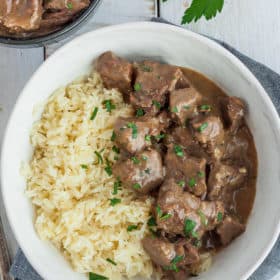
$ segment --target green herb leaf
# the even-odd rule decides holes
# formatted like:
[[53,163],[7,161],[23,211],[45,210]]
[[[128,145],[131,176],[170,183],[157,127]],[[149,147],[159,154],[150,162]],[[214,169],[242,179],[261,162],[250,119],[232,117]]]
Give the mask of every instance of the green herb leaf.
[[186,110],[190,109],[190,106],[189,105],[185,105],[182,107]]
[[71,9],[69,10],[73,9],[73,4],[70,2],[69,1],[66,5],[68,9]]
[[159,140],[164,139],[165,138],[165,134],[161,133],[161,134],[155,136],[156,139]]
[[142,159],[145,161],[149,160],[148,159],[148,157],[143,155],[142,154]]
[[101,155],[98,151],[96,151],[94,152],[97,157],[98,162],[96,163],[100,164],[103,164],[103,159]]
[[197,130],[199,131],[197,132],[202,132],[208,127],[208,123],[206,122],[203,123],[199,126]]
[[210,112],[212,108],[211,107],[210,105],[206,104],[202,105],[199,107],[200,112],[201,111],[204,112]]
[[145,112],[143,109],[137,109],[136,112],[136,117],[139,117],[144,116]]
[[153,99],[152,104],[158,109],[162,108],[161,107],[161,105],[158,101],[154,100]]
[[205,226],[209,225],[208,224],[208,220],[205,215],[201,210],[198,210],[198,213],[200,217],[201,221],[201,223]]
[[193,178],[191,178],[188,183],[188,186],[192,188],[196,186],[196,184],[197,184],[195,179]]
[[180,157],[183,157],[184,156],[184,152],[181,146],[177,145],[176,146],[175,144],[173,149],[176,155]]
[[143,171],[147,174],[150,174],[151,173],[151,169],[149,168],[148,168]]
[[171,112],[176,113],[178,113],[178,108],[176,106],[172,108],[171,111]]
[[113,259],[107,258],[106,261],[116,266],[118,264],[112,260]]
[[185,187],[185,181],[184,180],[180,180],[177,184],[181,187]]
[[104,100],[103,103],[105,106],[107,112],[111,112],[112,110],[116,109],[116,107],[112,102],[112,100]]
[[157,220],[153,217],[150,217],[147,223],[149,227],[157,226],[156,221]]
[[91,115],[90,120],[94,120],[97,114],[99,109],[97,108],[99,107],[95,107]]
[[137,92],[141,90],[142,89],[142,85],[139,83],[135,83],[134,86],[134,90]]
[[186,219],[184,223],[184,231],[185,235],[189,237],[190,236],[192,235],[193,237],[195,226],[196,228],[196,222],[190,219]]
[[201,171],[200,170],[197,174],[199,178],[204,178],[205,174],[205,173]]
[[162,216],[162,211],[159,205],[157,205],[156,208],[157,215],[160,217]]
[[218,222],[222,222],[223,218],[223,214],[220,212],[218,212],[217,216],[217,220]]
[[135,185],[134,183],[132,187],[135,189],[141,189],[141,185],[139,183],[135,183]]
[[88,166],[84,164],[81,164],[81,168],[86,169],[88,169]]
[[135,139],[137,138],[138,131],[137,127],[135,123],[129,122],[127,125],[127,127],[132,129],[132,138]]
[[131,157],[131,161],[132,160],[134,164],[139,164],[140,162],[140,161],[136,156],[132,156],[134,157]]
[[172,218],[172,214],[168,213],[167,214],[163,214],[160,218],[162,220],[166,220],[170,218],[171,216]]
[[203,16],[208,20],[216,16],[217,12],[221,12],[224,4],[224,0],[193,0],[191,6],[185,11],[181,24],[184,24],[189,23],[194,20],[195,22]]
[[145,141],[151,141],[151,136],[150,135],[146,135],[145,137]]
[[101,275],[90,272],[89,275],[89,280],[108,280],[110,279],[106,277]]
[[136,225],[130,225],[127,227],[127,231],[130,232],[137,229],[139,227]]
[[113,206],[117,205],[117,204],[121,203],[121,199],[117,198],[108,199],[110,200],[110,205]]
[[120,177],[117,177],[117,179],[114,183],[113,191],[112,194],[115,195],[117,194],[120,189],[121,191],[122,182],[120,181]]
[[120,149],[118,147],[114,146],[113,145],[112,149],[115,153],[119,154],[120,153]]
[[110,176],[112,175],[112,169],[110,163],[108,159],[106,159],[106,165],[105,170],[109,177]]
[[172,259],[171,264],[176,264],[180,262],[184,259],[184,256],[180,256],[178,255],[176,256]]
[[112,132],[111,141],[115,141],[116,137],[116,135],[115,131]]

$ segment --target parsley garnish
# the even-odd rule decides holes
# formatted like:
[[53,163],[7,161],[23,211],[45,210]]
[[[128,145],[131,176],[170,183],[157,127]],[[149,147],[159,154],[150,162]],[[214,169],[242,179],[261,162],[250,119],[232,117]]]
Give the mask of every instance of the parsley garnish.
[[134,183],[132,187],[135,189],[141,189],[141,185],[139,183],[135,183],[135,185]]
[[199,214],[201,221],[201,223],[205,226],[209,225],[208,224],[208,220],[205,215],[201,210],[200,210],[199,209],[197,213]]
[[117,177],[117,179],[114,183],[113,191],[112,194],[115,195],[117,194],[120,189],[121,191],[121,188],[122,182],[121,182],[119,177]]
[[147,174],[150,174],[151,172],[152,171],[148,168],[143,171]]
[[171,216],[172,218],[172,214],[168,213],[167,214],[163,214],[160,218],[160,220],[166,220],[170,218]]
[[196,237],[197,235],[197,234],[194,230],[196,226],[196,222],[190,219],[186,219],[184,223],[184,232],[187,237],[194,236],[192,237]]
[[115,205],[120,203],[121,201],[121,199],[117,198],[111,198],[113,199],[108,199],[110,200],[110,204],[111,206],[115,206]]
[[101,275],[90,272],[89,275],[89,280],[108,280],[110,279],[106,277]]
[[136,225],[130,225],[127,227],[127,231],[130,232],[137,229],[139,227]]
[[112,149],[115,153],[119,154],[120,153],[120,149],[118,147],[114,146],[113,145]]
[[184,156],[184,152],[181,146],[177,145],[175,145],[173,149],[176,155],[180,157],[183,157]]
[[118,264],[112,260],[113,259],[107,258],[106,261],[116,266]]
[[142,154],[142,159],[145,161],[147,161],[148,157],[143,155]]
[[138,131],[137,127],[135,123],[129,122],[127,125],[127,127],[132,129],[132,138],[135,139],[137,138]]
[[136,112],[136,117],[139,117],[144,116],[145,113],[143,109],[137,109]]
[[103,163],[103,159],[101,155],[98,151],[96,151],[94,152],[97,157],[98,161],[97,163],[99,163],[97,164]]
[[151,136],[150,135],[146,135],[145,137],[145,141],[151,141]]
[[193,178],[191,178],[188,183],[189,187],[193,188],[193,187],[197,186],[195,185],[197,184],[195,179]]
[[157,140],[164,139],[165,138],[165,134],[158,134],[160,135],[156,135],[155,137]]
[[204,178],[205,174],[205,173],[201,171],[200,170],[197,174],[199,178]]
[[224,4],[224,0],[193,0],[191,6],[186,10],[182,19],[181,24],[184,24],[189,23],[194,20],[195,22],[203,16],[208,20],[216,16],[217,12],[221,12]]
[[110,176],[112,175],[112,169],[110,163],[108,159],[106,159],[106,165],[105,170],[109,177]]
[[172,108],[171,111],[171,112],[176,113],[178,113],[178,108],[176,106]]
[[67,3],[67,8],[69,9],[73,9],[73,4],[70,2]]
[[197,132],[202,132],[208,127],[208,123],[206,122],[204,123],[203,123],[199,126],[197,130],[199,131]]
[[139,83],[135,83],[134,88],[135,91],[137,92],[141,90],[142,88],[141,84]]
[[116,109],[116,107],[112,102],[112,100],[105,100],[103,103],[105,106],[107,112],[111,112],[112,110]]
[[190,107],[189,105],[184,105],[183,108],[187,110],[191,108]]
[[112,132],[111,141],[114,141],[116,139],[116,135],[115,131]]
[[88,169],[88,166],[84,164],[81,164],[81,168],[86,169]]
[[180,180],[177,184],[181,187],[185,187],[185,181],[184,180]]
[[199,109],[201,110],[199,111],[206,112],[210,112],[212,108],[211,107],[210,105],[204,104],[205,105],[201,105]]
[[99,107],[95,107],[91,115],[90,120],[94,120],[96,116],[99,109],[97,108]]
[[156,221],[154,217],[150,217],[147,223],[149,227],[157,226]]
[[161,105],[158,101],[154,100],[153,99],[152,104],[158,109],[162,108],[161,107]]
[[140,162],[140,161],[136,156],[132,156],[134,157],[131,157],[131,161],[132,160],[134,164],[139,164]]
[[160,217],[162,216],[162,211],[159,205],[157,205],[156,208],[157,215]]
[[223,214],[220,212],[218,212],[217,217],[217,221],[220,222],[223,220]]

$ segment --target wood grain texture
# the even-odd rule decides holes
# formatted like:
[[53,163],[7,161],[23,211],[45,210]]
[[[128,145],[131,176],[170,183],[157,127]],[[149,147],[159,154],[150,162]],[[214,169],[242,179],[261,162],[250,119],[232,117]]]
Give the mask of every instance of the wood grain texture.
[[[204,19],[186,26],[190,30],[211,36],[224,41],[230,44],[243,53],[258,61],[263,63],[279,73],[280,73],[280,56],[279,52],[280,48],[280,5],[279,0],[225,0],[224,8],[221,14],[218,14],[216,18],[210,21]],[[184,11],[192,1],[190,0],[170,0],[160,5],[160,15],[164,18],[179,25]]]

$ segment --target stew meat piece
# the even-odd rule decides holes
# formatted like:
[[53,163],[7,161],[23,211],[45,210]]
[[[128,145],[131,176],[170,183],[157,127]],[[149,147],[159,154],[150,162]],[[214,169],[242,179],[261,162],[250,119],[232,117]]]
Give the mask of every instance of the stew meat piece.
[[28,0],[30,1],[22,0],[12,0],[8,1],[4,0],[0,2],[0,23],[2,24],[12,32],[29,31],[34,30],[39,28],[42,16],[43,11],[42,4],[42,0]]
[[166,172],[166,176],[169,178],[175,178],[177,183],[183,187],[186,190],[196,195],[196,196],[205,197],[207,188],[205,180],[206,164],[206,160],[203,158],[198,158],[187,155],[185,150],[181,146],[177,145],[170,145],[167,153],[165,158]]
[[47,9],[58,10],[62,10],[66,9],[71,11],[74,13],[78,12],[85,8],[89,6],[90,2],[89,0],[46,0],[48,1],[44,1],[44,8]]
[[189,83],[183,74],[181,70],[177,67],[172,66],[152,61],[145,61],[136,65],[136,79],[134,85],[134,91],[131,96],[130,103],[136,108],[141,108],[147,113],[151,115],[155,115],[164,106],[168,99],[167,94],[171,91],[177,88],[185,87],[189,87]]
[[[184,191],[182,187],[180,187],[174,179],[164,180],[164,184],[160,187],[156,210],[156,218],[158,227],[168,233],[175,235],[177,234],[184,235],[201,237],[205,231],[214,229],[219,224],[218,213],[224,214],[224,210],[223,203],[219,201],[207,202],[209,201],[203,201],[188,192]],[[185,224],[188,219],[188,222],[195,225],[191,232],[185,232]]]
[[127,61],[117,56],[111,52],[105,52],[98,58],[96,68],[99,73],[100,74],[106,88],[110,89],[115,88],[121,91],[124,95],[124,98],[127,102],[131,91],[131,87],[133,71],[133,65]]
[[241,224],[238,220],[232,217],[228,216],[223,220],[223,221],[220,226],[219,225],[216,231],[220,238],[222,244],[225,245],[229,244],[230,242],[245,231],[245,225]]
[[114,131],[116,134],[116,143],[123,149],[132,154],[138,152],[142,150],[146,147],[151,146],[152,142],[151,141],[151,136],[155,136],[160,135],[161,131],[165,131],[166,125],[168,125],[168,121],[164,115],[160,115],[157,119],[156,117],[153,118],[144,117],[134,118],[119,118],[116,122],[114,127]]
[[155,150],[147,150],[133,156],[124,160],[121,160],[114,166],[113,171],[116,177],[119,177],[123,184],[131,188],[140,193],[144,193],[145,194],[149,192],[153,189],[157,187],[162,183],[164,175],[163,170],[161,155]]
[[247,168],[243,166],[241,167],[236,166],[232,166],[220,163],[216,163],[210,172],[208,183],[208,200],[215,200],[219,199],[221,194],[223,190],[232,192],[243,186],[248,174]]
[[187,88],[179,89],[171,91],[169,101],[171,113],[172,117],[181,125],[185,125],[186,121],[187,120],[193,118],[197,113],[197,106],[199,102],[200,102],[202,98],[199,92],[193,87],[189,87]]

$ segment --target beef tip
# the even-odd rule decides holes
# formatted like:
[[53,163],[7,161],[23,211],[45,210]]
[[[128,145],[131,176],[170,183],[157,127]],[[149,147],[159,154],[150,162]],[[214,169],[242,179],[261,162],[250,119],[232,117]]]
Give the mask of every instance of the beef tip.
[[[156,217],[158,228],[163,230],[168,233],[174,235],[180,234],[181,235],[187,235],[187,237],[201,237],[204,233],[206,231],[214,229],[220,222],[220,218],[224,213],[223,203],[219,201],[212,202],[202,201],[195,196],[182,190],[184,189],[178,185],[174,179],[166,179],[160,189],[156,209]],[[191,231],[186,232],[185,227],[187,223],[187,230],[189,230],[191,225]]]
[[220,163],[215,163],[211,170],[208,181],[208,200],[215,200],[219,199],[221,194],[223,190],[226,191],[233,191],[237,189],[242,187],[247,177],[248,173],[247,168],[243,166],[241,167],[228,165]]
[[98,58],[96,68],[100,75],[106,88],[110,89],[115,88],[122,92],[124,96],[125,101],[128,101],[128,98],[131,91],[131,87],[133,71],[133,65],[124,59],[117,56],[109,51],[104,53]]
[[46,0],[48,1],[44,1],[44,7],[45,9],[58,10],[62,10],[66,9],[72,11],[70,12],[76,13],[89,6],[90,2],[89,0]]
[[189,83],[185,77],[182,71],[177,67],[152,61],[145,61],[136,65],[136,78],[134,86],[134,91],[131,96],[130,101],[132,105],[136,108],[142,108],[147,114],[154,115],[164,106],[167,100],[167,94],[171,91],[178,87],[185,87],[189,86]]
[[217,227],[216,231],[220,238],[221,243],[224,245],[228,245],[231,241],[244,232],[246,228],[245,225],[241,224],[238,220],[232,217],[228,216],[223,220],[223,222]]
[[205,179],[206,165],[206,160],[203,158],[198,158],[187,155],[185,150],[181,146],[177,145],[170,145],[167,153],[165,157],[166,172],[166,176],[170,178],[174,178],[179,185],[186,190],[196,195],[196,196],[205,197],[207,190]]
[[189,119],[193,118],[197,113],[197,105],[201,100],[201,96],[199,92],[193,87],[189,87],[187,88],[179,89],[171,91],[169,99],[169,102],[171,113],[172,118],[176,120],[180,125],[185,125],[186,120]]
[[240,99],[236,97],[227,97],[222,99],[221,104],[221,109],[226,128],[228,128],[233,132],[234,132],[238,129],[242,122],[244,118],[246,109],[245,103]]
[[161,155],[155,150],[148,150],[127,159],[118,161],[113,168],[113,172],[115,176],[119,177],[123,184],[134,189],[137,192],[145,194],[157,187],[162,183],[164,175],[163,170]]
[[63,25],[70,21],[73,17],[73,15],[72,11],[65,9],[64,10],[53,12],[45,12],[43,15],[43,16],[40,28],[42,30],[50,30],[54,31],[58,29]]
[[200,259],[198,251],[199,250],[188,241],[184,239],[182,239],[175,243],[176,251],[177,256],[184,256],[183,260],[180,262],[178,266],[184,266],[189,265],[195,263],[197,263]]
[[174,244],[173,244],[168,241],[162,239],[147,237],[145,237],[142,242],[144,248],[151,258],[153,262],[161,266],[170,266],[171,262],[176,256],[176,252]]
[[118,118],[116,122],[115,121],[114,131],[116,135],[116,142],[120,148],[125,150],[130,153],[134,153],[138,152],[151,145],[151,136],[155,136],[160,135],[160,132],[164,130],[167,124],[164,118],[150,118],[143,116],[145,117],[133,118]]
[[219,117],[211,116],[203,116],[205,117],[200,117],[196,118],[190,122],[195,137],[201,145],[205,148],[207,152],[211,154],[215,157],[220,157],[223,155],[217,154],[217,146],[221,145],[224,141],[224,134],[223,125]]
[[22,0],[11,0],[9,1],[0,1],[0,22],[7,28],[12,32],[30,31],[34,30],[39,29],[43,11],[42,6],[42,0],[28,0],[30,1]]

